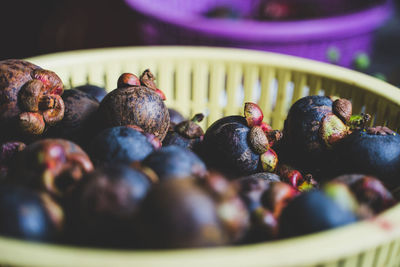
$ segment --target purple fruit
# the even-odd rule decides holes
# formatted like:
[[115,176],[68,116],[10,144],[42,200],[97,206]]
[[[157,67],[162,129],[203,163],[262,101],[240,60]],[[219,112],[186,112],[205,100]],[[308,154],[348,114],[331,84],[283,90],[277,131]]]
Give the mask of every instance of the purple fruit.
[[107,92],[105,89],[105,88],[89,84],[84,85],[74,88],[88,94],[95,98],[99,103],[102,101],[105,96],[106,96]]

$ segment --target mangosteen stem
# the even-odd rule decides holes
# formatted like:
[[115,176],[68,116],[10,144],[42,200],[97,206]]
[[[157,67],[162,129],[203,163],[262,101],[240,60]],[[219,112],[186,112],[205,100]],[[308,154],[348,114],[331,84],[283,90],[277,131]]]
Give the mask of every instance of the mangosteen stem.
[[350,130],[361,129],[363,129],[367,127],[367,123],[371,120],[371,115],[362,113],[359,115],[352,115],[347,123],[348,127],[349,125]]
[[205,117],[203,113],[197,113],[199,114],[195,114],[191,120],[191,121],[196,123],[201,122],[204,118]]

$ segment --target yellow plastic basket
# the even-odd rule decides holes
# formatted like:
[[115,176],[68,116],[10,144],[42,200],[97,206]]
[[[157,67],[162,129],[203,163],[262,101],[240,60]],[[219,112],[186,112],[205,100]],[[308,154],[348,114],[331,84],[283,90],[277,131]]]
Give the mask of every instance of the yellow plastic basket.
[[[380,80],[347,69],[303,59],[269,53],[234,49],[177,47],[151,47],[149,48],[119,48],[69,52],[43,56],[27,59],[34,63],[57,72],[67,87],[89,83],[106,86],[108,90],[114,89],[119,75],[123,72],[139,73],[146,68],[150,68],[156,75],[159,87],[166,93],[168,105],[176,108],[187,115],[199,112],[209,111],[208,119],[204,126],[209,125],[221,116],[242,113],[243,101],[257,101],[274,128],[281,128],[289,106],[297,99],[308,94],[338,95],[352,100],[355,112],[365,111],[373,115],[376,124],[385,124],[394,129],[400,128],[400,90]],[[33,243],[0,237],[0,263],[7,265],[51,266],[157,266],[172,267],[183,266],[187,267],[220,266],[311,266],[320,267],[379,266],[383,267],[400,266],[400,206],[398,205],[373,219],[336,229],[302,237],[245,246],[200,249],[157,251],[128,251],[106,250]]]

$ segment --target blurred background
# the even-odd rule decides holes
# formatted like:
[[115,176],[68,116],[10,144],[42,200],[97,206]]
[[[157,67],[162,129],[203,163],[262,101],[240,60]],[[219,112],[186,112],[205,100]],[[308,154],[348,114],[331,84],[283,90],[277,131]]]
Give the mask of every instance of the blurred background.
[[239,47],[290,54],[327,62],[358,70],[387,80],[396,85],[400,85],[400,17],[397,3],[383,0],[196,0],[80,0],[35,0],[3,0],[0,19],[3,36],[0,45],[0,59],[15,58],[23,58],[61,51],[106,47],[148,45],[200,45],[230,47]]

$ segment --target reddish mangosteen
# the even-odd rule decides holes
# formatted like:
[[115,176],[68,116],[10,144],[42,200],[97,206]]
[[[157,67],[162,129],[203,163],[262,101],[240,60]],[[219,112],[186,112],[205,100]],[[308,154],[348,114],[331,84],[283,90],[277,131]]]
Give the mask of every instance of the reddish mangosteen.
[[186,248],[216,246],[227,244],[229,240],[228,235],[223,226],[218,216],[218,209],[216,203],[209,193],[201,186],[197,184],[195,179],[185,178],[187,179],[170,179],[154,185],[152,189],[142,203],[139,215],[140,223],[141,227],[137,227],[143,246],[147,248]]
[[311,174],[307,174],[303,176],[301,172],[298,170],[286,164],[279,164],[276,171],[279,176],[281,177],[282,181],[289,184],[301,192],[306,191],[317,188],[319,187],[318,183],[314,180]]
[[82,91],[75,89],[69,89],[64,92],[62,96],[65,106],[65,111],[63,120],[54,127],[49,130],[48,136],[55,138],[64,138],[76,142],[82,146],[88,143],[88,139],[93,135],[95,123],[94,125],[95,114],[99,106],[99,102],[92,96]]
[[261,202],[264,208],[265,208],[272,212],[273,215],[277,220],[280,216],[282,211],[288,204],[292,200],[300,193],[292,186],[282,182],[272,182],[269,186],[267,190],[264,191],[261,197]]
[[124,163],[129,164],[135,161],[142,161],[156,149],[146,135],[138,127],[123,126],[119,126],[106,129],[102,131],[92,139],[88,148],[88,152],[96,165],[116,163]]
[[175,145],[179,146],[193,150],[196,150],[196,146],[201,142],[204,136],[204,132],[202,128],[196,123],[203,121],[204,115],[200,113],[195,115],[191,120],[187,120],[179,123],[174,126],[172,130],[169,131],[164,139],[162,144],[165,146],[171,145]]
[[26,188],[10,186],[4,186],[0,188],[0,234],[3,235],[18,238],[34,241],[56,242],[59,241],[63,230],[64,217],[62,208],[51,199],[50,196],[44,193],[39,193]]
[[84,85],[78,86],[74,89],[76,89],[85,93],[93,97],[100,103],[107,94],[107,92],[105,88],[97,86],[91,84],[88,84]]
[[365,205],[371,209],[372,209],[375,214],[377,214],[391,207],[397,203],[396,199],[392,195],[391,193],[378,178],[371,176],[360,174],[353,174],[351,175],[344,175],[337,177],[330,182],[335,183],[339,183],[348,186],[351,191],[354,195],[359,203]]
[[318,190],[313,190],[302,194],[290,201],[288,205],[283,210],[279,219],[279,236],[283,238],[308,234],[334,228],[356,222],[357,218],[354,213],[342,207],[322,192]]
[[245,116],[229,116],[218,120],[211,125],[207,130],[199,153],[210,166],[225,172],[230,176],[234,176],[238,177],[251,174],[262,171],[272,172],[275,170],[278,160],[276,153],[270,146],[270,142],[269,137],[281,137],[281,135],[269,135],[263,129],[262,125],[263,115],[261,110],[255,103],[246,103],[244,111]]
[[27,146],[24,150],[17,154],[14,164],[10,167],[9,178],[10,183],[23,185],[49,192],[53,196],[61,198],[72,191],[83,175],[93,170],[93,166],[91,161],[85,152],[76,144],[67,140],[59,139],[42,139]]
[[52,71],[42,69],[38,66],[23,60],[9,59],[0,61],[0,127],[2,130],[1,140],[7,141],[21,136],[29,140],[42,134],[45,130],[61,121],[64,115],[64,103],[61,97],[63,90],[63,85],[61,79]]
[[[100,104],[98,111],[99,122],[103,128],[128,125],[134,125],[138,126],[148,133],[153,134],[162,141],[167,133],[169,127],[170,121],[168,110],[160,94],[161,91],[155,87],[149,87],[155,82],[149,78],[142,78],[143,82],[145,79],[147,83],[141,83],[141,86],[129,84],[130,79],[127,79],[128,84],[122,83],[119,87],[108,94],[107,95]],[[143,76],[150,76],[149,72]],[[121,76],[119,80],[124,80]],[[129,74],[123,74],[122,76],[127,75]]]
[[203,177],[207,174],[207,170],[206,166],[202,160],[194,153],[188,149],[173,145],[167,146],[153,152],[146,157],[143,161],[143,165],[148,167],[152,169],[159,177],[160,181],[171,179],[182,179],[188,177],[188,176]]
[[136,217],[141,203],[151,188],[151,181],[141,169],[134,169],[125,165],[115,164],[101,167],[86,175],[77,186],[73,194],[69,197],[68,202],[67,214],[69,225],[68,231],[71,236],[71,242],[75,242],[99,246],[116,247],[131,247],[136,245],[137,240],[134,236]]
[[279,147],[278,152],[281,161],[294,166],[302,170],[307,173],[312,173],[319,177],[322,169],[329,167],[331,163],[331,149],[333,145],[343,138],[350,134],[352,129],[363,126],[370,117],[369,115],[361,116],[352,116],[352,107],[351,102],[345,99],[336,99],[324,96],[308,96],[300,99],[294,103],[290,109],[284,124],[284,135]]
[[390,189],[400,186],[400,181],[399,177],[400,169],[400,135],[386,127],[378,126],[355,131],[350,135],[343,139],[333,147],[335,167],[333,170],[336,175],[354,173],[363,173],[375,176],[379,179]]
[[1,181],[7,177],[9,168],[12,164],[12,163],[15,159],[15,155],[19,152],[23,150],[26,146],[25,144],[21,142],[16,141],[14,142],[7,142],[0,145],[0,181]]
[[264,172],[262,173],[258,173],[254,174],[244,177],[242,177],[234,181],[238,184],[239,194],[246,205],[249,211],[252,212],[261,206],[262,206],[260,201],[262,195],[269,187],[271,183],[281,181],[280,177],[273,173],[268,173]]

